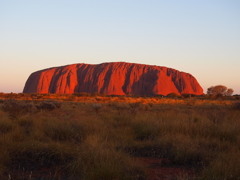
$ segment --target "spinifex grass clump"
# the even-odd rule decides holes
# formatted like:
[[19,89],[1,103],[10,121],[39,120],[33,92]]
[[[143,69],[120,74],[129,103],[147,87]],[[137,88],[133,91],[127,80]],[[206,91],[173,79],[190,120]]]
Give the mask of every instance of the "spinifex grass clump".
[[61,170],[59,169],[64,170],[65,166],[74,159],[76,154],[75,150],[70,150],[70,148],[65,144],[61,144],[54,142],[43,143],[35,141],[26,140],[25,142],[21,143],[17,143],[9,148],[10,163],[12,167],[12,168],[16,170],[20,168],[25,170],[26,171],[36,171],[42,168],[48,168],[52,170],[52,171]]
[[35,106],[34,108],[33,104],[20,101],[18,101],[13,99],[9,99],[4,101],[2,106],[1,107],[2,110],[6,112],[8,112],[9,116],[11,119],[15,119],[19,117],[19,116],[27,113],[31,113],[35,111]]
[[84,139],[86,135],[86,131],[84,126],[80,125],[78,122],[74,121],[67,121],[53,118],[49,121],[45,121],[45,122],[41,124],[42,128],[42,131],[46,137],[50,138],[55,141],[59,142],[63,141],[80,143],[78,142],[80,142]]
[[138,117],[135,119],[133,119],[132,124],[132,128],[134,135],[135,139],[138,140],[153,140],[159,136],[161,129],[159,126],[159,123],[151,118],[152,117]]
[[233,147],[228,150],[228,151],[217,154],[217,157],[212,161],[211,162],[208,167],[204,169],[202,174],[203,174],[201,179],[208,179],[221,180],[223,179],[236,180],[240,179],[240,174],[239,167],[240,163],[239,160],[240,154],[239,147],[237,148]]
[[36,108],[40,110],[53,110],[57,108],[61,108],[61,103],[56,101],[51,101],[53,100],[49,101],[50,100],[46,101],[43,101],[36,105]]
[[96,103],[98,104],[93,104],[92,106],[94,110],[94,111],[98,113],[100,109],[102,106],[102,104]]
[[81,152],[78,157],[76,157],[74,161],[70,164],[72,176],[79,177],[83,179],[93,180],[100,179],[108,180],[117,179],[140,179],[140,177],[143,177],[143,169],[138,164],[133,161],[130,156],[121,151],[117,150],[113,144],[111,144],[105,140],[100,138],[96,135],[91,135],[85,140],[81,146]]

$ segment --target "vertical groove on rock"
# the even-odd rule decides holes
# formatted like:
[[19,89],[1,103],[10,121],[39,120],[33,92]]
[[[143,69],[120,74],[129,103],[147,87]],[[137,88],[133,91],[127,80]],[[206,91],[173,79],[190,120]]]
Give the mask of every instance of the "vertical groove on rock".
[[26,93],[52,93],[69,94],[77,92],[84,92],[91,93],[96,92],[108,94],[125,95],[125,94],[148,95],[152,95],[159,94],[166,95],[173,92],[181,94],[181,93],[196,94],[198,95],[203,94],[203,90],[195,78],[191,74],[175,70],[170,68],[158,66],[153,66],[140,64],[120,62],[116,62],[112,63],[104,63],[96,65],[84,64],[76,64],[52,68],[47,69],[35,72],[31,74],[26,82],[23,92]]

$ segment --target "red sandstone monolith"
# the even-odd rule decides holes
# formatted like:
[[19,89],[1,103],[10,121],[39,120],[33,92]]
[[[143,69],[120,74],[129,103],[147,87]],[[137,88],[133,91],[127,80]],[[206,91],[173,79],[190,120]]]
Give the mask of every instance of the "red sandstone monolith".
[[199,95],[203,94],[203,89],[195,78],[191,74],[165,67],[140,64],[120,62],[113,62],[111,63],[104,63],[96,65],[86,64],[75,64],[41,70],[33,73],[29,76],[24,88],[23,93],[52,93],[69,94],[83,92],[91,93],[96,92],[112,95],[124,95],[128,94],[141,95],[166,95],[173,92],[180,94],[194,94]]

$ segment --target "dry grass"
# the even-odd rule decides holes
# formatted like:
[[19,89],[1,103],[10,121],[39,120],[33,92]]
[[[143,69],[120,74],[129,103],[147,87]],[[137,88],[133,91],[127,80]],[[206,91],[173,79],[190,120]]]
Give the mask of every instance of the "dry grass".
[[[43,168],[47,168],[52,176],[44,178],[63,179],[144,179],[145,174],[143,167],[134,160],[134,156],[165,158],[169,160],[172,166],[187,167],[194,169],[197,177],[190,177],[186,174],[181,175],[178,179],[239,179],[240,153],[240,110],[236,108],[237,100],[225,100],[188,98],[184,99],[129,97],[103,97],[89,96],[87,100],[81,101],[86,96],[74,96],[74,101],[66,100],[66,96],[48,95],[34,95],[29,96],[35,100],[5,100],[1,102],[0,119],[0,175],[2,179],[7,179],[10,173],[12,178],[18,179],[16,171],[37,173]],[[46,96],[52,101],[39,101]],[[29,97],[22,94],[21,99]],[[41,107],[54,107],[55,108],[38,108]]]

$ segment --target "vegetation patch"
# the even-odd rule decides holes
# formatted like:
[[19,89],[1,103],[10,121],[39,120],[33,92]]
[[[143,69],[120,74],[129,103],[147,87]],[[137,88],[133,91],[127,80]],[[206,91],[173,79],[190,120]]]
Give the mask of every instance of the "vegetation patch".
[[75,95],[74,101],[67,100],[65,95],[29,95],[22,94],[20,98],[38,97],[34,100],[6,99],[1,103],[0,116],[0,179],[64,179],[68,180],[83,179],[148,179],[145,165],[135,159],[140,158],[155,158],[160,160],[158,166],[163,167],[181,169],[188,169],[195,175],[185,174],[179,175],[179,179],[220,179],[230,180],[239,178],[240,157],[239,153],[240,145],[239,136],[240,123],[239,121],[240,113],[237,99],[210,99],[194,97],[188,97],[181,99],[167,97],[163,98],[143,97],[112,97],[102,96],[96,101],[97,95],[89,96],[83,101],[84,95]]

